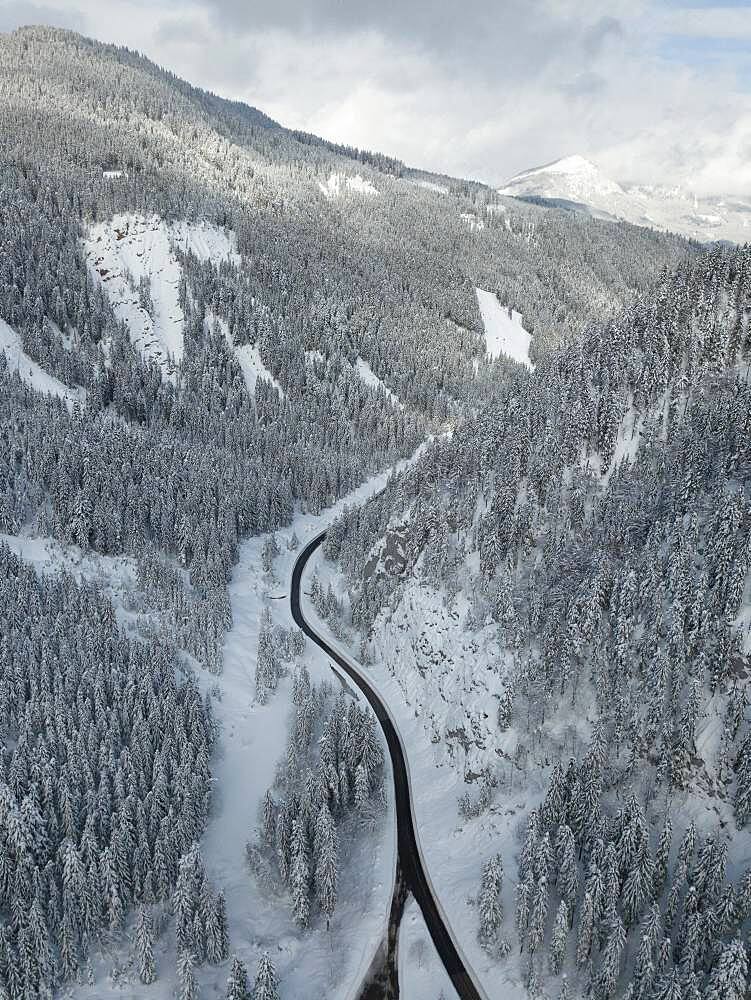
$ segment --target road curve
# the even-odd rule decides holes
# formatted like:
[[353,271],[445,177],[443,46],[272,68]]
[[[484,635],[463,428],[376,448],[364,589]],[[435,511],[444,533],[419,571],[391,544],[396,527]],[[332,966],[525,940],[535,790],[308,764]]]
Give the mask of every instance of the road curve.
[[462,958],[427,877],[415,831],[409,776],[402,742],[388,709],[355,663],[332,646],[309,625],[302,612],[300,597],[302,575],[309,559],[325,539],[324,531],[308,543],[301,551],[293,568],[290,595],[292,617],[299,628],[329,656],[355,683],[365,696],[373,709],[385,736],[392,763],[395,789],[398,855],[404,880],[420,908],[437,952],[461,1000],[486,1000],[485,994],[476,985]]

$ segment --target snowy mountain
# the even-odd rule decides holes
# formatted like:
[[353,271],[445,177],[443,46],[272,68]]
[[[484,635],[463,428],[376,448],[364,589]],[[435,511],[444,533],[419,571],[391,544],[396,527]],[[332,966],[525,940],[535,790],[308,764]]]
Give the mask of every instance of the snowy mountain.
[[700,199],[684,188],[621,184],[611,179],[593,163],[580,155],[574,155],[519,173],[498,190],[500,194],[521,198],[543,199],[559,206],[588,212],[598,218],[626,221],[636,225],[676,232],[701,241],[727,240],[742,243],[751,238],[751,196],[747,202],[737,198],[707,197]]
[[[423,577],[395,597],[387,616],[379,564],[372,585],[376,599],[358,612],[375,625],[359,650],[397,660],[389,693],[411,766],[418,778],[417,823],[440,851],[426,859],[482,982],[518,981],[516,966],[479,943],[468,898],[478,884],[479,868],[501,835],[511,872],[515,843],[506,833],[540,799],[538,784],[518,803],[519,773],[512,773],[507,815],[496,831],[488,765],[513,751],[497,733],[495,700],[506,693],[509,627],[513,624],[511,563],[498,579],[492,567],[518,547],[526,573],[550,530],[545,562],[557,573],[548,586],[531,580],[554,627],[560,576],[586,582],[586,567],[568,558],[568,536],[591,508],[598,517],[596,548],[616,530],[569,469],[587,440],[605,463],[636,449],[618,431],[621,412],[645,408],[645,379],[637,350],[611,358],[595,335],[580,356],[581,333],[629,313],[662,273],[693,275],[698,247],[673,235],[498,196],[485,186],[435,175],[411,174],[397,160],[285,129],[258,111],[205,93],[129,51],[59,30],[28,28],[0,36],[0,998],[75,996],[78,1000],[202,995],[247,1000],[246,981],[256,968],[255,998],[332,1000],[358,995],[389,928],[397,801],[376,723],[363,700],[341,686],[289,614],[290,580],[301,545],[342,515],[340,549],[353,566],[322,562],[309,601],[337,639],[352,639],[346,582],[358,555],[411,574],[422,547],[399,523],[419,525],[419,537],[437,537]],[[689,389],[747,346],[747,319],[743,313],[722,340],[712,327],[684,363],[676,330],[672,368],[654,355],[668,342],[657,336],[648,354],[669,402],[661,416],[667,434]],[[684,286],[722,293],[722,304],[743,302],[745,261],[719,252]],[[414,464],[417,490],[384,493],[376,525],[358,521],[357,508]],[[511,721],[538,717],[543,693],[531,669]],[[420,979],[436,957],[422,959],[423,928],[409,916],[409,947]],[[743,485],[745,453],[731,440],[722,482]],[[431,824],[477,834],[472,852],[432,836]],[[455,581],[461,617],[421,582]],[[721,407],[706,417],[720,428],[746,425],[746,409],[732,416]],[[491,916],[501,889],[497,871],[483,889]],[[639,345],[638,334],[602,335],[603,345]],[[539,618],[523,617],[525,643],[537,644]],[[443,516],[448,477],[462,501]],[[424,747],[424,724],[432,718],[439,740]],[[727,552],[706,583],[717,591]],[[470,594],[467,572],[488,571]],[[554,628],[549,643],[553,665],[561,662]],[[430,1000],[443,986],[424,984]]]

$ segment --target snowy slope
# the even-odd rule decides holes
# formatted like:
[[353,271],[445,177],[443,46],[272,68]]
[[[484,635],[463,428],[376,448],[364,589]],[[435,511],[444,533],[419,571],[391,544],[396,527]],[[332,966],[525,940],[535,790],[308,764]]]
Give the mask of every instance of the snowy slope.
[[82,405],[85,401],[85,391],[82,387],[70,388],[44,370],[22,350],[20,336],[9,326],[0,319],[0,348],[5,355],[9,371],[16,372],[24,383],[40,393],[54,395],[65,401],[70,409],[77,402]]
[[205,320],[206,326],[210,328],[214,323],[218,323],[224,334],[226,339],[233,351],[242,371],[246,385],[251,395],[255,392],[256,383],[260,377],[272,383],[283,398],[284,394],[282,387],[262,361],[257,346],[248,344],[235,345],[226,321],[216,316],[212,313],[207,313]]
[[[191,251],[202,260],[238,259],[232,235],[210,224],[181,222],[169,224],[155,216],[148,218],[130,212],[90,227],[85,241],[86,253],[92,275],[105,286],[118,318],[126,323],[132,340],[146,359],[157,361],[168,374],[183,355],[183,315],[178,302],[178,293],[181,270],[174,248]],[[151,313],[139,302],[138,283],[140,278],[150,278],[153,307]]]
[[358,376],[365,384],[374,388],[380,388],[396,403],[400,405],[399,401],[395,395],[372,370],[369,364],[359,356],[356,360],[355,369]]
[[529,357],[530,335],[523,327],[521,314],[513,309],[510,314],[508,309],[504,308],[493,293],[477,288],[476,293],[485,331],[487,352],[493,359],[503,354],[532,368]]
[[751,235],[751,200],[717,197],[698,199],[688,190],[679,187],[641,186],[620,184],[608,177],[595,164],[581,156],[570,156],[546,165],[528,170],[514,176],[499,190],[500,194],[518,197],[538,197],[562,203],[566,207],[572,207],[587,211],[598,217],[623,220],[638,225],[673,231],[704,241],[723,239],[739,242],[746,242]]
[[282,395],[284,395],[281,386],[262,362],[258,348],[254,345],[242,345],[234,347],[234,351],[243,372],[247,386],[252,395],[255,390],[256,384],[259,378],[265,378],[275,386]]
[[[488,766],[506,768],[496,739],[495,712],[509,664],[499,663],[497,636],[489,626],[477,635],[468,633],[464,625],[465,602],[460,601],[461,615],[447,610],[441,595],[414,579],[408,585],[392,616],[378,616],[370,649],[369,676],[393,714],[407,753],[417,831],[428,873],[463,953],[489,997],[521,996],[522,970],[514,963],[502,965],[485,953],[477,941],[478,914],[473,902],[484,862],[502,846],[506,870],[511,875],[515,872],[516,828],[526,809],[537,805],[544,793],[541,777],[530,780],[522,796],[518,774],[510,787],[496,790],[496,802],[483,815],[468,821],[458,816],[457,803],[464,793],[476,794],[476,786],[464,780]],[[441,969],[431,959],[431,949],[425,949],[426,970],[405,969],[410,957],[400,956],[400,974],[405,981],[403,995],[411,1000],[439,997],[441,987],[448,999],[454,995],[444,987]],[[311,560],[310,572],[316,571],[324,587],[330,583],[346,603],[346,587],[336,569],[319,551]],[[420,923],[406,910],[400,938],[409,949],[420,936]],[[305,611],[329,639],[333,635],[308,604]]]

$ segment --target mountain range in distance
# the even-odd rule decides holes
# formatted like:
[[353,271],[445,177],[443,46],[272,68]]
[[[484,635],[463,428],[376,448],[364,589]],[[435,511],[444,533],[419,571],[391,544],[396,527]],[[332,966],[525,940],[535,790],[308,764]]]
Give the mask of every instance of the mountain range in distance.
[[498,190],[500,194],[531,200],[541,200],[570,210],[583,212],[602,219],[623,220],[633,224],[679,233],[703,242],[722,240],[744,243],[751,239],[751,197],[744,199],[733,196],[697,196],[687,188],[655,185],[634,185],[617,182],[609,177],[594,163],[580,155],[572,155],[515,175]]

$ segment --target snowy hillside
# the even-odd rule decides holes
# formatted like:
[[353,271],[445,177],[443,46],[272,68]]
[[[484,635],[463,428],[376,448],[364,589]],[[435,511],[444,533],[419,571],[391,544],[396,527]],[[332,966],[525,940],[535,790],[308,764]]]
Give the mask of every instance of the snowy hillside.
[[[718,247],[693,266],[664,277],[655,293],[527,372],[518,365],[497,388],[497,397],[364,508],[347,512],[328,534],[323,553],[360,653],[395,714],[410,756],[417,815],[429,870],[473,967],[491,996],[569,997],[742,1000],[748,979],[745,945],[751,921],[751,719],[748,694],[751,607],[750,390],[747,371],[751,350],[745,306],[750,293],[748,249]],[[731,976],[743,989],[728,991]]]
[[20,336],[0,318],[0,349],[4,354],[8,371],[17,372],[20,380],[38,392],[59,397],[71,408],[76,402],[82,405],[85,400],[85,390],[81,388],[70,388],[46,371],[23,351]]
[[95,224],[89,228],[85,242],[86,254],[92,276],[106,288],[117,317],[126,324],[132,341],[147,360],[155,360],[167,374],[181,361],[183,354],[183,314],[179,304],[180,265],[175,250],[193,253],[199,260],[212,261],[217,264],[222,260],[239,261],[233,237],[217,227],[206,223],[194,224],[183,221],[168,224],[156,216],[146,218],[137,214],[120,214],[108,221]]
[[532,336],[523,328],[521,315],[517,311],[502,306],[495,294],[478,288],[476,292],[485,332],[487,352],[492,359],[502,354],[530,367],[529,348]]
[[728,240],[743,243],[751,237],[751,200],[727,197],[697,198],[687,189],[653,186],[621,185],[610,178],[592,162],[581,156],[575,155],[515,175],[498,190],[500,194],[522,198],[534,197],[560,203],[566,207],[587,211],[599,218],[626,221],[636,225],[677,232],[701,241]]

